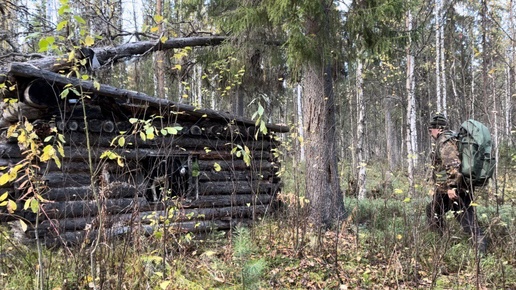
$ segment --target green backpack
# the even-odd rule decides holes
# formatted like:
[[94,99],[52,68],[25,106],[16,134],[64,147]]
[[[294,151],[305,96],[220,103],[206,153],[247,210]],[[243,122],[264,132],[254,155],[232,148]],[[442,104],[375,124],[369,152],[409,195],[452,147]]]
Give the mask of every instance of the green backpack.
[[488,128],[482,123],[472,119],[469,119],[462,124],[457,135],[458,145],[459,151],[461,155],[461,172],[468,183],[474,186],[482,186],[487,184],[488,180],[492,177],[495,166],[495,159],[491,156],[492,142],[491,135]]

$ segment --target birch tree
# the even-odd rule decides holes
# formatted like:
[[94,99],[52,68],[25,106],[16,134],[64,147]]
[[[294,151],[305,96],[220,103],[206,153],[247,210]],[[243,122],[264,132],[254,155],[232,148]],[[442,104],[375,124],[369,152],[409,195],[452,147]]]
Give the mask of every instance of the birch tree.
[[[406,140],[408,168],[409,191],[411,195],[414,195],[414,170],[418,163],[417,156],[417,141],[416,118],[416,107],[415,84],[415,78],[414,74],[415,60],[412,50],[412,43],[411,38],[409,35],[406,51],[407,64],[406,65],[406,83],[407,105],[407,127]],[[412,32],[412,15],[410,9],[407,11],[406,24],[407,31]]]

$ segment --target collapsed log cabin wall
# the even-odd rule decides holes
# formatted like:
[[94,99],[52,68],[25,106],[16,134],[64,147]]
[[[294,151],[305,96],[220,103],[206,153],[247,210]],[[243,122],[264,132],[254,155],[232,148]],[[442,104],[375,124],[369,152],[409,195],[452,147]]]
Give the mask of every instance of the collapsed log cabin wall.
[[[280,179],[275,175],[279,168],[274,153],[279,143],[274,139],[274,132],[286,132],[288,128],[268,124],[269,134],[257,133],[254,121],[210,110],[197,108],[147,96],[139,93],[64,77],[54,73],[14,64],[9,71],[18,86],[18,92],[9,97],[19,99],[15,104],[4,104],[0,124],[5,127],[25,118],[34,123],[42,141],[54,129],[64,136],[66,146],[61,168],[52,162],[41,164],[38,178],[42,195],[48,202],[43,203],[38,216],[29,210],[23,210],[23,197],[27,192],[27,186],[21,187],[23,179],[1,186],[19,205],[15,214],[31,225],[24,233],[28,238],[43,238],[47,244],[78,243],[96,237],[102,217],[102,226],[108,235],[126,234],[137,229],[150,234],[159,220],[169,219],[168,227],[178,232],[197,232],[229,228],[237,223],[248,223],[270,210],[275,203],[275,196],[280,186]],[[5,131],[0,146],[0,166],[11,167],[25,158],[16,138],[5,138]],[[158,135],[152,139],[142,139],[136,127],[135,119],[144,121],[151,120],[156,132],[173,127],[178,130],[177,134]],[[64,101],[60,95],[68,84],[83,91],[89,98],[81,98],[70,93]],[[122,167],[115,160],[101,159],[101,155],[109,150],[124,158]],[[246,163],[241,157],[249,149],[250,162]],[[4,221],[16,216],[4,214]],[[124,143],[115,140],[124,136]]]

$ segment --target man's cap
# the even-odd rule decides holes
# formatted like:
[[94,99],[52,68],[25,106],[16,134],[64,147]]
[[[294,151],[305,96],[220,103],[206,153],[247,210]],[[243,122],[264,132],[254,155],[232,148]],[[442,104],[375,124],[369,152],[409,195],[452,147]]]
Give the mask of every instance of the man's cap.
[[448,125],[448,120],[444,114],[440,113],[436,113],[436,114],[432,116],[430,123],[429,128],[437,128],[435,129],[446,128]]

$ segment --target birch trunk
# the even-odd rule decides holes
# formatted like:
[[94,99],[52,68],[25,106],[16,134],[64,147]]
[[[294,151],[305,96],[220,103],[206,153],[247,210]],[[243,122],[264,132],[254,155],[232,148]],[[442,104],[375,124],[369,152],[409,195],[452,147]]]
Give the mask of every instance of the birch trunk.
[[435,47],[436,55],[435,53],[436,85],[436,94],[437,112],[442,112],[443,108],[442,109],[441,88],[441,73],[440,69],[441,65],[440,57],[441,57],[440,51],[441,47],[440,39],[440,18],[441,0],[436,0],[434,10],[435,32]]
[[442,0],[440,0],[439,15],[439,19],[443,22],[439,26],[439,38],[440,38],[439,42],[440,46],[439,50],[440,54],[440,65],[441,89],[442,113],[447,117],[447,94],[446,69],[445,62],[446,64],[445,58],[444,35],[444,28],[445,24],[444,21],[444,17],[442,17]]
[[304,139],[303,116],[302,95],[302,88],[301,84],[298,84],[296,89],[297,95],[296,101],[297,105],[297,113],[298,133],[300,138],[299,145],[300,152],[299,154],[299,158],[302,163],[305,160]]
[[[407,130],[406,134],[407,142],[408,170],[409,190],[409,194],[413,196],[415,194],[414,189],[415,186],[414,181],[414,171],[418,163],[417,156],[417,140],[416,117],[415,87],[414,72],[414,57],[411,50],[411,40],[409,37],[409,42],[407,48],[407,71],[406,80],[407,102]],[[409,10],[407,14],[406,25],[408,31],[412,31],[412,16]]]
[[362,68],[363,64],[361,59],[358,59],[357,63],[356,76],[357,104],[357,146],[356,150],[357,152],[358,174],[357,178],[358,192],[358,198],[363,200],[366,196],[366,156],[364,148],[365,126],[365,103],[363,93],[363,83]]

